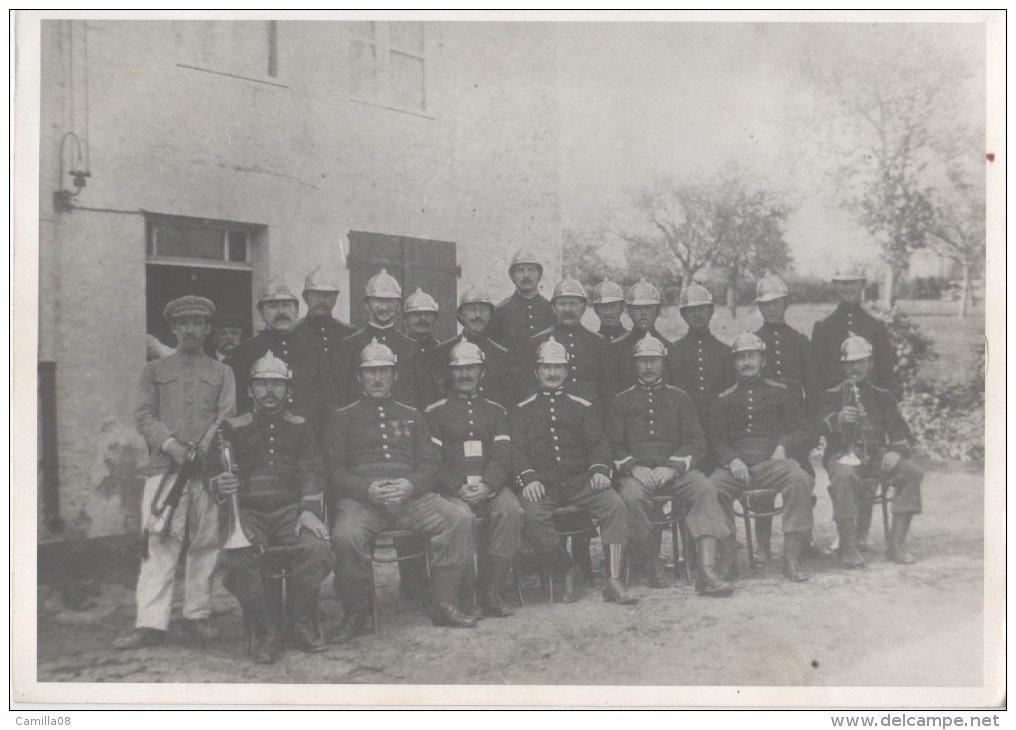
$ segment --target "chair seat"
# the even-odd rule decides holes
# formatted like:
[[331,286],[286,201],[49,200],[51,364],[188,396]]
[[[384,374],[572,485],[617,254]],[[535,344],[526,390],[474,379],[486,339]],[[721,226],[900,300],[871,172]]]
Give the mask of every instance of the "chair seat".
[[[674,495],[651,495],[650,500],[654,507],[660,507],[659,513],[660,517],[656,519],[655,515],[657,512],[654,508],[653,513],[650,517],[650,525],[656,527],[668,527],[678,522],[682,516],[679,509],[677,497]],[[662,508],[667,506],[668,504],[671,508],[669,513],[664,512]]]
[[371,561],[379,563],[387,563],[400,562],[419,558],[428,554],[428,544],[425,539],[420,550],[410,552],[404,548],[401,555],[397,553],[391,557],[377,557],[373,551],[378,548],[394,548],[396,539],[423,538],[420,533],[410,530],[393,529],[380,532],[374,538],[371,545]]
[[582,508],[571,506],[565,506],[554,510],[551,514],[551,520],[559,537],[565,537],[594,532],[596,528],[591,516],[588,511]]
[[[771,517],[782,514],[784,508],[781,502],[780,507],[775,506],[775,498],[779,496],[780,492],[774,489],[753,489],[744,491],[734,499],[734,504],[740,504],[743,511],[739,512],[734,508],[734,514],[738,517],[753,519]],[[752,506],[752,499],[772,499],[774,507],[762,509],[757,509]]]

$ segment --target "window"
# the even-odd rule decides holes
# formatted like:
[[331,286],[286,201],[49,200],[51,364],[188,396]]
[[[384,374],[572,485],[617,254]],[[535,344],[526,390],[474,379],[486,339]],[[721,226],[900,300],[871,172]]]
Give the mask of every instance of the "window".
[[276,79],[278,75],[278,30],[276,21],[180,21],[177,25],[177,37],[182,55],[180,66],[256,80]]
[[426,52],[424,26],[422,22],[403,21],[391,22],[362,21],[349,23],[350,45],[350,95],[355,99],[408,110],[426,111]]
[[251,268],[250,231],[244,228],[190,219],[149,219],[146,224],[147,253],[149,261],[182,264],[190,262],[197,265],[236,268]]

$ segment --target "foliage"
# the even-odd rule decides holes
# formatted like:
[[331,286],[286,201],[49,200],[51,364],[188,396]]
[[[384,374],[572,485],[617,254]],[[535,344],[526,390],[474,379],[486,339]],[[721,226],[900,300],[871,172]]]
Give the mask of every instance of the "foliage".
[[581,233],[567,228],[562,234],[563,276],[576,278],[588,287],[592,287],[607,277],[616,279],[617,272],[613,271],[602,255],[602,240],[599,235],[590,233]]
[[938,358],[933,349],[933,340],[922,332],[920,328],[899,308],[887,310],[874,306],[871,309],[873,315],[885,322],[895,354],[896,364],[894,371],[894,381],[902,393],[906,395],[914,390],[918,382],[920,367],[923,363]]

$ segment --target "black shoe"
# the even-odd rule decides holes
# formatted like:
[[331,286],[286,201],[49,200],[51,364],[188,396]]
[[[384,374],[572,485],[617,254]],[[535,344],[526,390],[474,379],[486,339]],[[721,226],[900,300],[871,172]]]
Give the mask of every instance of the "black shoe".
[[454,605],[447,603],[436,603],[431,610],[431,616],[432,622],[435,626],[439,626],[455,628],[474,628],[477,623],[477,618],[465,615]]
[[184,632],[188,639],[202,644],[219,638],[220,632],[213,627],[209,619],[197,619],[191,620],[189,619],[184,621]]
[[801,550],[801,557],[810,559],[823,560],[831,560],[834,556],[834,552],[813,541],[808,541]]
[[275,631],[270,631],[258,640],[252,651],[253,661],[258,664],[271,664],[276,662],[281,656],[281,648]]
[[132,650],[150,646],[154,646],[162,644],[165,639],[165,632],[160,630],[144,627],[139,627],[128,634],[115,640],[113,645],[116,650]]
[[606,602],[615,602],[621,605],[631,605],[637,603],[637,598],[629,596],[624,586],[623,582],[620,578],[610,577],[606,582],[603,591],[603,597]]
[[660,558],[657,555],[653,554],[649,556],[645,565],[647,577],[647,584],[654,589],[662,589],[667,587],[667,581]]
[[361,635],[366,632],[367,616],[365,613],[352,612],[346,615],[339,630],[333,638],[333,643],[338,643],[348,641]]
[[577,564],[573,564],[571,568],[565,573],[562,579],[563,588],[560,601],[563,603],[573,603],[577,601],[579,597],[579,592],[578,583],[582,575],[582,568]]
[[301,620],[293,622],[290,628],[290,637],[292,642],[295,647],[307,653],[317,653],[325,650],[327,646],[321,633],[308,622]]
[[485,593],[483,599],[483,615],[490,617],[507,617],[513,615],[512,611],[502,598],[499,591],[489,588]]

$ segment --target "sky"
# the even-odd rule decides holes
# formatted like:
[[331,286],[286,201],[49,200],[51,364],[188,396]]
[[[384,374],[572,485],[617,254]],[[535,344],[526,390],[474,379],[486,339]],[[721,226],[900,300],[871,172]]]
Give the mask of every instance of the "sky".
[[587,232],[609,226],[618,212],[630,208],[630,195],[657,175],[681,178],[708,175],[736,167],[757,176],[780,192],[793,209],[786,233],[798,272],[826,276],[847,263],[876,261],[877,249],[840,204],[832,175],[843,161],[833,144],[829,111],[842,109],[842,98],[818,79],[840,68],[890,73],[909,64],[931,79],[949,79],[969,102],[961,106],[962,123],[975,127],[984,119],[984,32],[977,25],[765,24],[731,23],[565,23],[557,29],[562,211],[564,226]]

